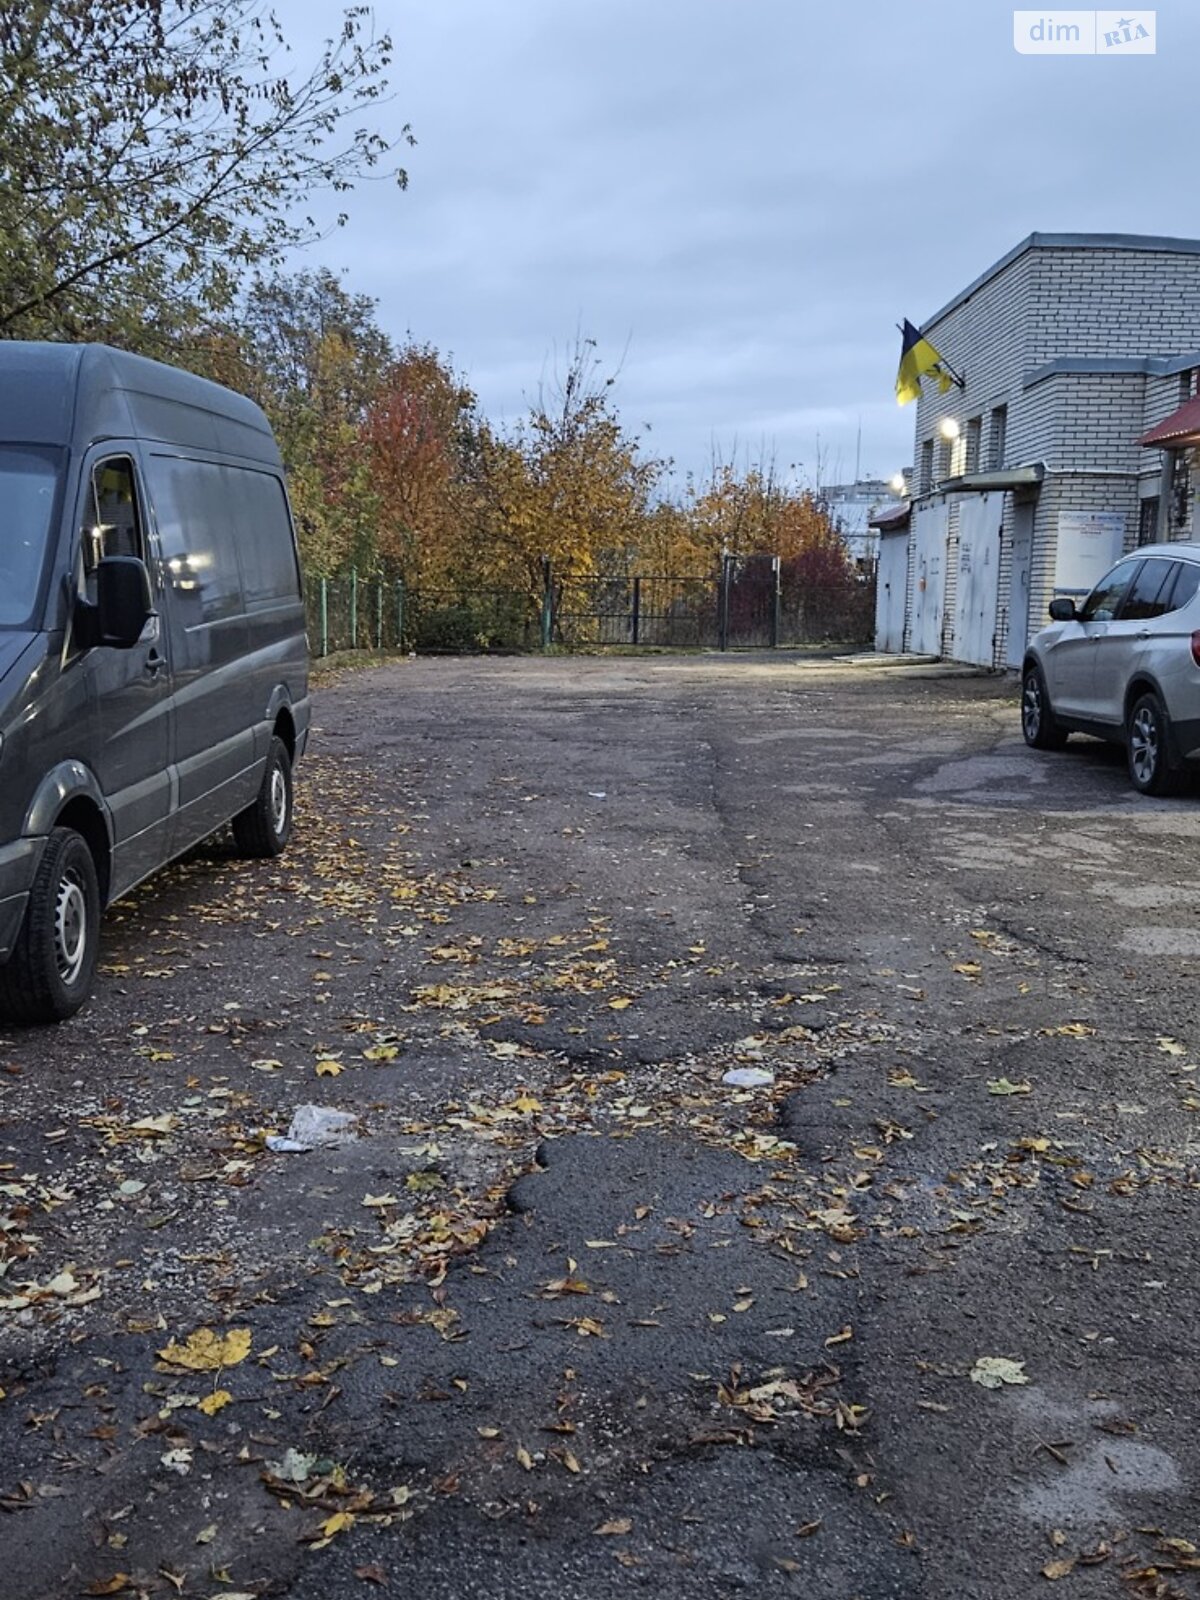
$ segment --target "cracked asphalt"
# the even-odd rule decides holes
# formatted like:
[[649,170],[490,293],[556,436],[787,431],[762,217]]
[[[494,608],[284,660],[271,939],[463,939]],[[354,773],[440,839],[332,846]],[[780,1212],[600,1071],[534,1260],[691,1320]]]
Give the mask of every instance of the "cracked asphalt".
[[[1121,754],[1081,738],[1059,756],[1024,749],[1011,681],[947,668],[860,666],[779,655],[404,661],[340,675],[320,690],[295,844],[279,863],[241,863],[218,838],[109,913],[94,1003],[60,1029],[0,1036],[0,1598],[74,1597],[582,1596],[1026,1597],[1060,1581],[1072,1597],[1200,1595],[1195,1379],[1200,817],[1196,796],[1154,802],[1127,788]],[[339,1146],[285,1154],[267,1146],[304,1103],[352,1112],[351,1137]],[[745,1089],[722,1079],[749,1067],[771,1081]]]

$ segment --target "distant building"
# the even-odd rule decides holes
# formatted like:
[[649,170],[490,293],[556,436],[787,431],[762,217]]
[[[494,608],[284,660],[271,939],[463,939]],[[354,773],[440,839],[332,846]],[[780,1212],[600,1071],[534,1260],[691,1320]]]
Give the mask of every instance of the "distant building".
[[1054,595],[1084,595],[1123,552],[1153,539],[1191,536],[1200,416],[1177,412],[1196,394],[1200,360],[1200,240],[1109,234],[1034,234],[1026,238],[922,325],[922,332],[966,381],[944,394],[927,378],[916,406],[915,461],[910,517],[884,511],[872,518],[880,536],[877,638],[881,647],[1019,669],[1027,640],[1045,621]]
[[870,524],[871,517],[880,509],[895,502],[897,498],[886,481],[874,479],[863,479],[850,484],[823,487],[819,493],[847,547],[851,559],[860,572],[873,573],[878,554],[879,534]]

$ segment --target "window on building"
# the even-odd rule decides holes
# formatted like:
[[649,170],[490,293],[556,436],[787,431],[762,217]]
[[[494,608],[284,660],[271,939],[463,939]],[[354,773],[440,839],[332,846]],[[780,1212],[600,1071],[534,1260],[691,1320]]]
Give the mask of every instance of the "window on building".
[[929,493],[933,486],[934,462],[934,443],[933,439],[924,440],[921,446],[919,480],[919,493]]
[[994,471],[1004,469],[1006,453],[1007,406],[1002,405],[993,409],[991,415],[988,458],[988,469]]
[[1185,370],[1179,374],[1179,397],[1181,405],[1197,394],[1197,377],[1200,369],[1194,368]]
[[1138,546],[1156,542],[1158,535],[1158,523],[1160,499],[1157,495],[1140,500],[1137,540]]
[[1188,452],[1181,450],[1170,451],[1169,536],[1188,530],[1191,518],[1191,492]]
[[968,419],[966,431],[965,465],[964,469],[967,474],[977,472],[981,467],[982,416]]
[[958,440],[939,439],[937,443],[935,471],[935,482],[939,484],[952,476],[956,475],[955,450]]

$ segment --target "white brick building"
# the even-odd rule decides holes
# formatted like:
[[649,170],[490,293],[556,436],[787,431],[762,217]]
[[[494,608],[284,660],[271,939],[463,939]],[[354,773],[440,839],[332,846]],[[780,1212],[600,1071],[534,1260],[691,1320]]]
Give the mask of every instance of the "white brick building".
[[1044,623],[1052,596],[1086,592],[1123,550],[1154,539],[1189,536],[1192,520],[1180,521],[1180,480],[1193,467],[1195,453],[1142,448],[1139,438],[1196,394],[1200,360],[1200,241],[1113,234],[1031,234],[922,325],[922,332],[966,381],[943,396],[928,378],[917,406],[911,518],[881,531],[878,647],[1019,668],[1026,640]]

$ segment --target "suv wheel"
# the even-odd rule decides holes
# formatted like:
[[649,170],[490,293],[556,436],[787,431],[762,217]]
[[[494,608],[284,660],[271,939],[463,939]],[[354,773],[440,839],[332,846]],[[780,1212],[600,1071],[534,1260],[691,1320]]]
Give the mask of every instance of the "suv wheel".
[[53,829],[42,854],[17,942],[6,964],[0,967],[0,1015],[19,1026],[63,1021],[81,1008],[90,993],[97,958],[101,909],[96,865],[84,837],[68,827]]
[[1127,721],[1126,736],[1129,776],[1134,788],[1143,794],[1160,796],[1178,793],[1186,784],[1186,773],[1174,764],[1171,757],[1169,719],[1158,695],[1148,691],[1139,697],[1130,710]]
[[1021,713],[1022,731],[1026,743],[1033,748],[1047,750],[1062,750],[1065,746],[1068,735],[1058,724],[1054,717],[1042,672],[1036,665],[1026,669],[1023,679]]
[[233,819],[232,827],[236,844],[242,854],[249,857],[272,858],[282,853],[290,838],[293,815],[293,788],[291,763],[286,745],[276,735],[272,740],[260,789],[255,801]]

